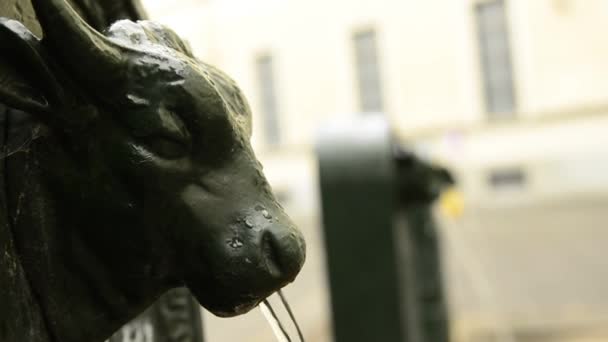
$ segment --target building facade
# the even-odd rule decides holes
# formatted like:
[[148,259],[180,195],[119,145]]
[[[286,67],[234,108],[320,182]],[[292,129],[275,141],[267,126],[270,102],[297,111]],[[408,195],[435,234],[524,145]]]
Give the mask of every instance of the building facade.
[[[188,39],[200,58],[224,69],[237,80],[250,101],[254,114],[254,143],[266,165],[297,164],[292,158],[307,160],[312,150],[317,129],[328,117],[358,115],[373,111],[385,112],[401,138],[430,158],[461,168],[488,168],[554,159],[561,159],[581,147],[590,152],[607,144],[601,133],[608,111],[608,44],[601,33],[608,28],[608,4],[602,0],[479,0],[371,1],[227,0],[205,1],[183,0],[184,4],[147,0],[152,17],[165,22]],[[290,185],[285,185],[284,193],[292,192]],[[277,172],[286,176],[295,172]]]

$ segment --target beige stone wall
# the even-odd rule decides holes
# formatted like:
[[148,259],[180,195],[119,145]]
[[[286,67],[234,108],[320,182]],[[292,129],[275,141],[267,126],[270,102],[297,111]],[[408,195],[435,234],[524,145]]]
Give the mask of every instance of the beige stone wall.
[[[379,1],[360,0],[260,1],[225,0],[198,2],[184,0],[184,7],[161,5],[157,13],[155,6],[148,6],[152,17],[165,21],[188,38],[201,57],[225,69],[239,81],[255,109],[259,109],[254,66],[255,55],[272,52],[276,59],[279,105],[286,145],[309,144],[316,125],[323,117],[358,112],[357,105],[351,36],[356,30],[373,27],[377,30],[386,109],[404,135],[411,135],[431,129],[466,126],[486,121],[482,101],[476,32],[473,14],[474,0]],[[608,103],[604,90],[608,85],[608,46],[601,32],[608,30],[606,3],[601,0],[513,0],[507,2],[518,103],[518,116],[522,119],[551,115],[562,110],[575,111],[580,107],[602,106]],[[256,132],[262,137],[263,127],[257,124]],[[160,2],[149,0],[152,5]]]
[[[161,2],[157,0],[147,0],[150,16],[165,22],[189,39],[193,47],[202,58],[224,69],[236,79],[248,97],[254,112],[254,145],[262,160],[276,170],[273,182],[280,188],[287,188],[295,181],[283,156],[301,156],[302,163],[309,159],[317,129],[328,117],[359,115],[352,37],[354,31],[372,27],[377,30],[379,58],[385,108],[398,134],[427,157],[464,170],[522,163],[534,158],[548,163],[563,160],[562,146],[567,138],[567,149],[575,153],[581,141],[590,140],[596,147],[606,143],[598,133],[586,130],[597,117],[608,115],[608,43],[603,32],[608,32],[608,6],[604,0],[506,0],[515,83],[517,107],[514,120],[494,122],[485,114],[474,7],[485,0],[427,0],[423,1],[371,0],[257,0],[226,0]],[[283,139],[282,146],[269,148],[266,144],[255,69],[255,58],[261,54],[274,55],[280,131]],[[565,125],[568,135],[560,134],[562,130],[549,127]],[[571,122],[579,122],[568,131]],[[303,196],[314,196],[311,191]],[[606,125],[602,119],[597,124]]]

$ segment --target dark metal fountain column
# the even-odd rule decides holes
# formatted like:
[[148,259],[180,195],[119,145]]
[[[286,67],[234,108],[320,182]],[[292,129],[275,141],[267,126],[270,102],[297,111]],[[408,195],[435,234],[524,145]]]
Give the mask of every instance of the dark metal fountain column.
[[416,156],[396,148],[385,119],[381,116],[367,116],[337,122],[325,127],[318,141],[318,150],[324,230],[329,273],[335,340],[341,342],[387,341],[448,342],[448,327],[440,271],[440,253],[436,229],[430,207],[444,186],[453,182],[448,172],[420,161]]
[[432,206],[444,189],[455,182],[447,170],[425,162],[409,151],[395,147],[394,154],[398,176],[397,182],[399,207],[396,212],[395,231],[396,243],[398,244],[400,267],[403,271],[401,284],[406,297],[405,313],[408,341],[444,342],[449,340],[448,318],[441,271],[441,247],[436,224],[432,211]]
[[319,140],[318,149],[324,227],[329,273],[335,340],[339,342],[376,341],[403,341],[402,322],[400,307],[401,300],[393,239],[393,214],[396,207],[396,174],[391,152],[391,142],[386,122],[380,117],[367,117],[362,120],[343,122],[326,127]]
[[203,342],[202,323],[199,304],[194,299],[186,288],[178,288],[170,291],[165,294],[151,307],[115,334],[108,342]]

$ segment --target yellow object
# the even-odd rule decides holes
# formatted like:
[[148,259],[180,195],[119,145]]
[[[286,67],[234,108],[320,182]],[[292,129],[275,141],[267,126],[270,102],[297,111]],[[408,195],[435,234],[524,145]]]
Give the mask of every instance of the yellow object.
[[464,201],[462,193],[455,188],[450,188],[442,193],[439,199],[439,207],[442,214],[450,218],[455,219],[461,217],[464,211]]

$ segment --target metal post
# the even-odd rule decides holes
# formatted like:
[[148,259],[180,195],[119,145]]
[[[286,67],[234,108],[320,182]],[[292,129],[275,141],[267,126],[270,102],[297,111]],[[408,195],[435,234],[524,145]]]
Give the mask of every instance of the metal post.
[[454,182],[447,171],[424,162],[412,154],[398,148],[393,144],[387,122],[380,116],[367,116],[331,124],[323,130],[318,143],[319,170],[324,230],[329,272],[335,342],[381,341],[392,342],[447,342],[449,338],[447,315],[440,270],[440,250],[431,206],[445,186]]
[[318,149],[324,231],[328,263],[335,338],[336,342],[360,342],[378,341],[395,342],[404,341],[401,324],[400,297],[393,234],[393,215],[396,204],[395,168],[391,152],[391,141],[387,122],[380,116],[366,116],[361,118],[335,123],[326,127],[319,138]]
[[406,303],[407,330],[408,340],[413,341],[436,342],[447,342],[449,338],[448,318],[441,272],[441,252],[437,229],[432,211],[432,205],[444,189],[454,183],[451,174],[446,170],[423,161],[414,154],[395,146],[394,153],[398,176],[399,200],[399,208],[395,227],[397,242],[400,246],[401,258],[401,268],[405,270],[402,280],[402,285],[407,298]]
[[158,299],[151,307],[135,319],[123,327],[110,338],[109,342],[204,342],[202,328],[202,322],[201,318],[200,307],[198,303],[186,288],[178,288],[169,291]]

